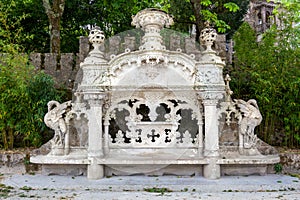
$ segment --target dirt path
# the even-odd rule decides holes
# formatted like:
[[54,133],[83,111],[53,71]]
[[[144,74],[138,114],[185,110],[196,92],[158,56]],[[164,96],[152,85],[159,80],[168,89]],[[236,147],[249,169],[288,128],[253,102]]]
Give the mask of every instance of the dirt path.
[[44,176],[39,174],[35,175],[14,175],[4,174],[0,180],[1,184],[0,191],[0,198],[13,199],[108,199],[179,199],[265,199],[300,199],[300,178],[283,175],[251,176],[247,177],[240,176],[222,177],[218,180],[208,180],[202,177],[187,177],[165,176],[157,177],[135,176],[122,176],[100,179],[102,180],[89,180],[83,176],[76,177],[66,176]]

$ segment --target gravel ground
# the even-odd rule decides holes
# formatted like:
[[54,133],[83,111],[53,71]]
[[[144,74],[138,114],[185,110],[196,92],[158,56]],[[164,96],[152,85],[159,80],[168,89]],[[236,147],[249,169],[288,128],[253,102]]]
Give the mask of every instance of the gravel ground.
[[69,176],[46,176],[38,174],[35,175],[5,174],[0,175],[0,199],[91,199],[149,199],[153,200],[160,199],[206,199],[222,200],[231,199],[264,199],[300,199],[300,178],[284,175],[250,176],[225,176],[218,180],[208,180],[202,177],[187,177],[165,176],[154,177],[140,176],[119,176],[101,179],[102,180],[89,180],[84,176],[73,177]]

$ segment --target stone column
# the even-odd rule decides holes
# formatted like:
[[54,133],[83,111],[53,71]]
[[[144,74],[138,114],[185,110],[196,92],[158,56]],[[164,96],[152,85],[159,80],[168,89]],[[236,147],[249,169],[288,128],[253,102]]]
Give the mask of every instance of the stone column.
[[217,106],[216,108],[217,102],[217,100],[203,100],[204,107],[205,125],[205,143],[204,156],[210,156],[208,157],[215,156],[213,157],[219,156],[218,149],[219,151],[218,125]]
[[87,111],[88,123],[89,130],[88,133],[88,158],[90,162],[89,166],[88,164],[87,175],[88,179],[99,179],[103,177],[104,175],[104,165],[101,165],[97,164],[97,159],[101,159],[104,155],[103,143],[102,122],[102,108],[104,101],[104,97],[106,96],[102,93],[89,93],[84,95],[84,99],[87,100],[90,107]]
[[217,162],[219,158],[219,129],[218,112],[217,105],[219,100],[223,98],[225,87],[224,81],[222,75],[222,70],[225,64],[212,48],[213,44],[216,39],[217,35],[216,31],[212,28],[210,28],[209,23],[206,23],[206,28],[201,31],[200,38],[202,45],[206,46],[206,50],[202,52],[202,56],[200,60],[197,64],[196,88],[198,90],[197,93],[202,101],[204,108],[205,137],[204,142],[204,156],[208,162],[203,168],[203,174],[205,178],[212,179],[218,179],[221,175],[220,170],[220,166]]
[[204,99],[206,100],[203,100],[204,107],[205,123],[205,141],[204,155],[207,159],[209,163],[210,164],[204,165],[203,172],[204,177],[210,179],[216,179],[220,178],[221,174],[220,169],[220,165],[216,163],[219,157],[219,146],[218,125],[217,106],[218,100]]
[[201,119],[198,120],[198,127],[199,131],[198,138],[198,154],[199,158],[203,158],[203,146],[204,148],[203,143],[203,127],[202,129],[203,125],[202,117],[201,115]]
[[64,151],[64,155],[68,155],[70,152],[70,136],[69,138],[70,132],[69,134],[70,130],[69,129],[70,125],[68,123],[67,125],[68,129],[67,127],[67,132],[65,136],[65,144]]

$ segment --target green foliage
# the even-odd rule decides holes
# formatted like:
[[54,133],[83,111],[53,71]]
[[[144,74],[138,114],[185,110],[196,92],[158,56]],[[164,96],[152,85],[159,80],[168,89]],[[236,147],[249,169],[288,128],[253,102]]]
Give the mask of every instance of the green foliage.
[[300,4],[282,4],[278,9],[277,16],[281,21],[281,25],[276,27],[275,25],[263,35],[262,42],[255,42],[255,33],[248,25],[244,24],[235,35],[235,57],[236,55],[235,65],[232,72],[234,82],[233,87],[238,98],[253,98],[257,99],[264,118],[262,125],[260,126],[258,134],[267,142],[276,145],[285,145],[291,147],[298,147],[300,143],[300,104],[299,100],[300,88],[300,64],[299,60],[300,56],[299,38],[300,40],[299,21],[299,16]]
[[15,141],[17,141],[19,146],[38,146],[45,142],[42,138],[47,138],[45,133],[46,129],[43,121],[43,117],[47,110],[46,103],[53,99],[60,100],[62,95],[54,88],[54,82],[52,78],[42,72],[36,73],[33,68],[24,61],[28,57],[23,54],[14,54],[12,57],[9,53],[4,56],[11,57],[10,59],[6,58],[5,60],[10,61],[0,65],[0,129],[3,137],[0,140],[0,146],[6,149],[15,147]]
[[239,6],[236,4],[232,2],[229,2],[224,4],[224,8],[228,9],[230,12],[237,12],[239,10]]
[[51,135],[49,135],[48,130],[43,122],[43,118],[47,111],[46,105],[50,100],[54,100],[61,101],[64,95],[64,91],[60,91],[55,88],[55,83],[52,77],[48,75],[43,72],[38,72],[28,81],[26,89],[29,98],[27,110],[27,114],[20,123],[18,127],[18,131],[22,133],[27,133],[23,135],[23,139],[24,145],[29,146],[39,146],[43,143],[50,139]]
[[161,193],[161,195],[164,195],[164,193],[169,192],[173,192],[173,191],[167,188],[160,188],[154,187],[152,188],[144,188],[144,191],[152,193]]
[[185,0],[187,1],[177,0],[169,0],[170,6],[166,11],[174,16],[175,20],[175,26],[170,28],[180,31],[186,32],[190,31],[192,24],[196,24],[198,33],[203,27],[205,21],[210,21],[217,29],[219,33],[225,33],[227,36],[227,38],[231,38],[232,34],[237,30],[242,23],[242,20],[248,8],[249,0],[217,0],[193,1]]
[[202,17],[205,21],[209,21],[211,23],[215,25],[219,33],[224,33],[231,28],[230,27],[224,20],[223,20],[219,18],[218,14],[228,11],[231,12],[236,12],[240,9],[238,5],[235,3],[231,1],[217,1],[203,0],[205,1],[200,1],[200,5],[201,3],[204,7],[200,10],[200,13]]
[[[200,10],[194,10],[190,0],[185,0],[116,0],[112,1],[104,0],[96,0],[92,1],[84,0],[65,1],[65,7],[61,22],[61,52],[64,53],[78,52],[79,44],[79,37],[88,34],[87,28],[91,25],[97,25],[104,31],[107,37],[132,29],[131,22],[131,16],[136,14],[140,10],[151,7],[155,7],[170,13],[175,19],[175,26],[171,28],[183,32],[189,32],[192,24],[196,24],[195,12],[200,13]],[[8,25],[15,24],[14,27],[10,26],[10,32],[5,32],[12,36],[17,35],[17,38],[22,40],[14,43],[23,46],[26,52],[37,52],[44,53],[50,51],[50,43],[49,24],[47,16],[41,0],[30,0],[26,1],[8,0],[1,0],[0,4],[0,9],[4,7],[5,11],[0,10],[0,15],[6,12],[6,17],[9,21]],[[203,8],[201,20],[210,20],[217,27],[220,32],[226,31],[230,35],[238,28],[248,5],[249,0],[206,0],[201,3]],[[2,41],[0,32],[0,47]],[[18,24],[14,23],[18,20]],[[237,10],[238,6],[241,9]]]
[[276,173],[281,173],[283,169],[283,167],[281,163],[277,163],[274,165],[274,169]]
[[79,36],[86,35],[88,34],[88,25],[96,25],[100,27],[104,32],[107,37],[133,28],[131,24],[132,19],[131,17],[141,10],[150,7],[159,7],[163,2],[160,0],[153,1],[149,0],[144,1],[134,0],[127,0],[109,1],[105,0],[99,1],[92,1],[75,0],[71,1],[66,1],[65,9],[62,20],[62,52],[78,52],[78,40]]
[[[1,9],[0,20],[3,26],[0,26],[0,34],[2,47],[0,57],[0,135],[0,148],[10,149],[16,146],[16,142],[20,145],[37,146],[41,144],[44,136],[41,134],[45,132],[45,127],[42,122],[43,117],[47,109],[45,105],[48,101],[53,99],[60,100],[61,95],[54,87],[54,83],[51,77],[41,72],[36,72],[33,67],[29,63],[28,55],[21,53],[23,49],[20,44],[23,40],[23,35],[19,33],[23,30],[17,26],[23,18],[15,19],[14,23],[10,23],[11,19],[8,17],[15,5],[15,1],[11,1],[10,4],[4,4],[0,3],[0,11]],[[11,29],[15,31],[13,35]]]
[[[22,23],[25,19],[29,17],[29,14],[23,10],[23,1],[7,0],[1,0],[0,3],[0,46],[3,47],[2,51],[9,52],[13,50],[20,50],[21,44],[23,44],[27,43],[33,39],[33,36],[29,30]],[[32,21],[29,23],[34,24]]]

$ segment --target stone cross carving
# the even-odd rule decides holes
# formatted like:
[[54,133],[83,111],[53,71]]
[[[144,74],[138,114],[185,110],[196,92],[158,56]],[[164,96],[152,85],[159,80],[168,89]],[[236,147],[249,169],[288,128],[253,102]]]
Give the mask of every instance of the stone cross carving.
[[235,118],[239,118],[240,116],[240,114],[236,107],[235,103],[232,100],[231,96],[233,93],[234,92],[230,89],[230,85],[229,84],[231,80],[230,76],[227,74],[226,73],[225,80],[225,92],[226,90],[225,97],[225,101],[223,102],[221,102],[221,108],[220,113],[224,113],[226,115],[225,117],[226,121],[225,121],[228,126],[230,125],[232,119],[231,118],[231,114],[234,114]]
[[151,134],[147,134],[148,139],[149,138],[153,138],[151,140],[151,142],[155,142],[155,137],[159,138],[160,136],[160,134],[155,134],[155,130],[153,128],[151,131]]
[[230,74],[226,74],[224,81],[225,79],[225,90],[226,92],[225,99],[226,97],[225,101],[228,102],[232,101],[231,98],[231,94],[232,96],[233,92],[230,88],[229,84],[231,80],[230,76],[228,75]]

